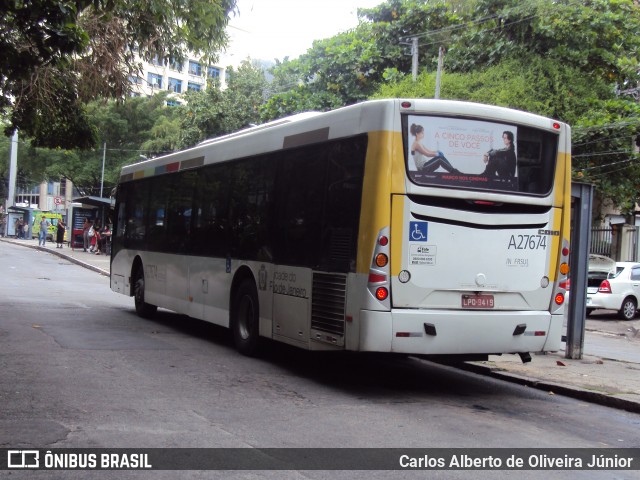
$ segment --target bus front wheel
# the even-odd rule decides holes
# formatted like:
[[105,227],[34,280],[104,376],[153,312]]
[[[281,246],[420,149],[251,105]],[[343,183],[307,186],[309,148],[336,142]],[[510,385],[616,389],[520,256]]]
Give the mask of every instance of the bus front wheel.
[[231,327],[234,343],[237,350],[241,353],[248,356],[253,356],[258,353],[259,341],[259,307],[257,291],[253,280],[246,279],[240,284],[234,295],[233,300]]
[[157,312],[157,306],[145,302],[145,287],[144,270],[141,265],[136,271],[134,277],[134,298],[135,308],[138,315],[143,318],[150,318]]

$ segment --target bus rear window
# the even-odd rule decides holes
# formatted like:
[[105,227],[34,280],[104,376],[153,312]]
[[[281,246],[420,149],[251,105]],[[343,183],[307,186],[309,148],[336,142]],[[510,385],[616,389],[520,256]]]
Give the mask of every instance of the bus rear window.
[[419,115],[404,115],[403,122],[406,168],[410,180],[416,184],[427,186],[440,186],[545,195],[551,191],[556,163],[558,134],[523,126],[489,121]]

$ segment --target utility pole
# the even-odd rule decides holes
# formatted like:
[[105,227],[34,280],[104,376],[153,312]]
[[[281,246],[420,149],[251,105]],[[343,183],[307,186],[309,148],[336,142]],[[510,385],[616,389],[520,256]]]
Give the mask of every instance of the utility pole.
[[412,61],[412,77],[414,82],[417,81],[418,65],[418,38],[413,36],[411,45]]
[[8,196],[5,210],[7,221],[5,225],[6,230],[2,233],[7,236],[9,227],[8,216],[8,208],[15,205],[15,195],[17,171],[17,161],[18,139],[18,131],[15,129],[11,139],[10,158],[9,177]]
[[10,158],[9,185],[7,204],[7,207],[14,206],[15,200],[16,179],[17,173],[17,162],[18,140],[18,133],[15,129],[11,139]]
[[439,100],[440,96],[440,88],[443,65],[444,54],[445,50],[443,46],[439,46],[439,53],[437,70],[436,81],[435,94],[434,98]]
[[106,142],[104,142],[103,151],[102,168],[101,181],[100,194],[100,198],[104,197],[103,196],[104,173],[105,166],[106,152]]

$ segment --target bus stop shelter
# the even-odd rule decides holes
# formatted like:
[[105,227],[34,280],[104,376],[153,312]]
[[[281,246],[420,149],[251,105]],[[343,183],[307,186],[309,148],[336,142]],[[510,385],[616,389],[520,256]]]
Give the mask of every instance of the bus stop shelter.
[[90,196],[85,196],[72,199],[73,208],[70,212],[71,222],[70,224],[72,229],[70,238],[71,248],[81,248],[83,245],[83,227],[85,218],[93,223],[98,222],[100,225],[111,224],[113,219],[111,211],[114,207],[116,199]]

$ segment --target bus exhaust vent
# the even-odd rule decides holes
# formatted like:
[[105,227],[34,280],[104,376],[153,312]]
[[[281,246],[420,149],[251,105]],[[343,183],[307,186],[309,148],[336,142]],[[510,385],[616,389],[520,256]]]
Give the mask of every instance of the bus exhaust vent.
[[348,269],[351,254],[353,239],[352,229],[332,229],[330,237],[330,258],[333,264],[337,263],[346,265]]
[[331,343],[342,346],[345,327],[346,278],[346,275],[331,274],[314,272],[313,276],[312,297],[312,313],[311,320],[312,338],[321,341]]

